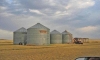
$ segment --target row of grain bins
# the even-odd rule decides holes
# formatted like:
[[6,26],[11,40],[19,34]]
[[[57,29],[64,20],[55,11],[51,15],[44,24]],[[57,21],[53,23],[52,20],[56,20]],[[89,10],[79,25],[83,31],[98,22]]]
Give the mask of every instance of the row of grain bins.
[[56,44],[61,44],[64,43],[62,44],[67,43],[71,43],[72,42],[72,38],[73,38],[71,33],[70,33],[65,30],[65,31],[61,33],[56,30],[55,30],[50,33],[50,29],[39,23],[38,23],[33,26],[27,29],[26,29],[23,27],[15,31],[13,37],[13,43],[16,45],[43,45]]

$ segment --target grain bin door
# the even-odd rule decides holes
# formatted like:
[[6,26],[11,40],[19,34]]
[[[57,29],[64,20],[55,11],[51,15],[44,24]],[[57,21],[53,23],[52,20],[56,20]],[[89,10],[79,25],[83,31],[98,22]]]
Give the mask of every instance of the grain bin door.
[[44,46],[46,43],[46,38],[42,38],[43,44]]

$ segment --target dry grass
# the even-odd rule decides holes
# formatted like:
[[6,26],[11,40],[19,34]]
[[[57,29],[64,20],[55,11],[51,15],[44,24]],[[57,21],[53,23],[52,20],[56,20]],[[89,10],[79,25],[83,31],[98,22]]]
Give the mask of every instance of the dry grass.
[[[48,46],[29,46],[17,45],[13,45],[11,40],[0,40],[0,60],[73,60],[78,57],[89,56],[100,56],[100,41],[95,40],[97,41],[94,43],[94,41],[90,41],[90,43],[86,43],[82,45],[74,44],[52,44]],[[99,43],[96,43],[97,42]]]
[[90,43],[100,43],[100,39],[90,39]]

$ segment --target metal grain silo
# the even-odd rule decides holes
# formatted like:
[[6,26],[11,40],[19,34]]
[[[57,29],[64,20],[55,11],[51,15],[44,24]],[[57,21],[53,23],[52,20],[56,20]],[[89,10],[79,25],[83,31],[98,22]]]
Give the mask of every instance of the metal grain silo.
[[70,33],[65,30],[66,31],[62,32],[62,41],[63,45],[65,43],[71,43],[71,33]]
[[61,44],[62,42],[62,34],[56,30],[55,30],[51,32],[50,35],[50,43],[53,44]]
[[27,34],[27,29],[26,29],[23,27],[19,29],[14,32],[13,33],[13,44],[19,45],[23,45],[26,44]]
[[39,23],[37,23],[37,24],[27,29],[27,45],[46,45],[50,44],[50,29],[46,27]]
[[73,42],[73,36],[69,31],[70,39],[71,41],[69,42]]

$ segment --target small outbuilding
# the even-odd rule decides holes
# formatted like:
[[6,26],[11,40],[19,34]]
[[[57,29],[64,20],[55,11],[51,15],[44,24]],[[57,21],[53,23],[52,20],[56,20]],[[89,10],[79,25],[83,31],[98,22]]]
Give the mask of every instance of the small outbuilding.
[[18,45],[22,45],[26,44],[27,34],[27,29],[26,29],[23,27],[13,32],[13,44]]
[[50,34],[50,43],[53,44],[62,44],[62,34],[56,30],[53,30]]

